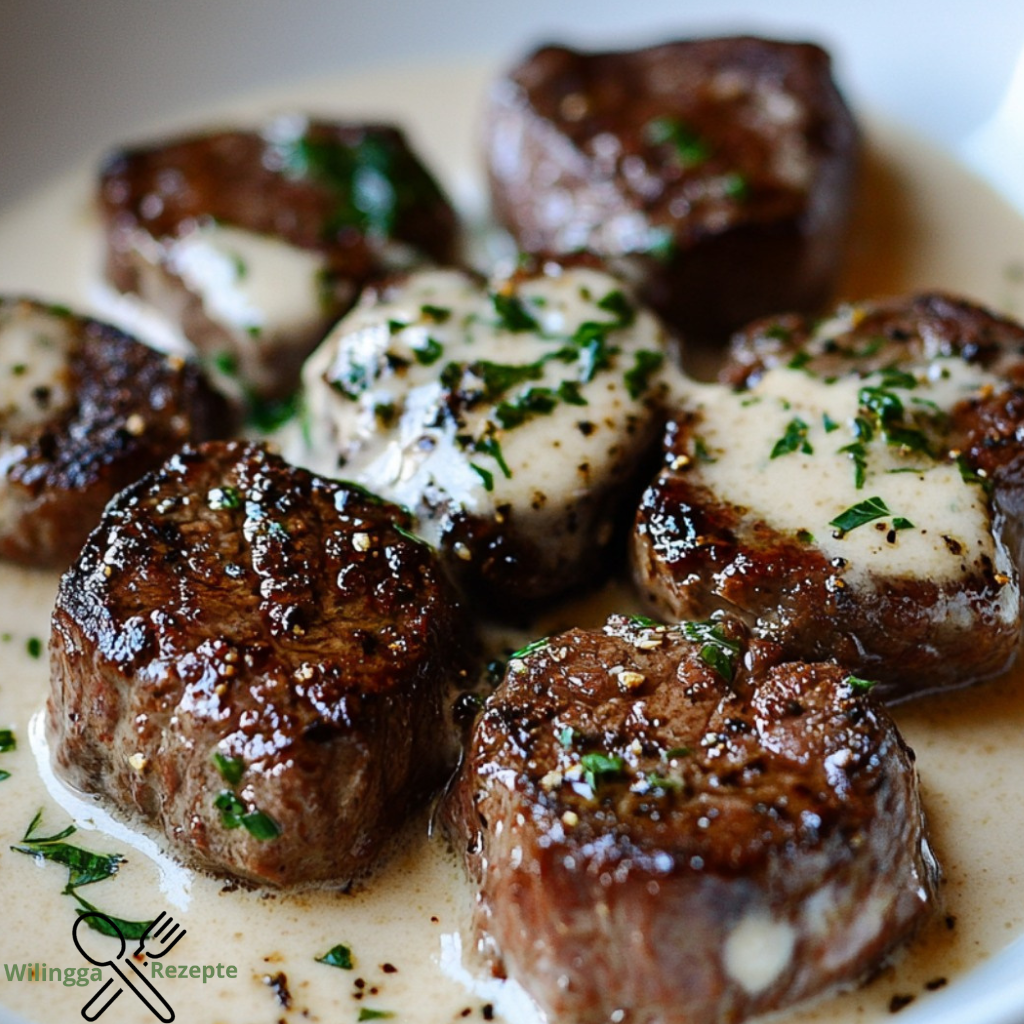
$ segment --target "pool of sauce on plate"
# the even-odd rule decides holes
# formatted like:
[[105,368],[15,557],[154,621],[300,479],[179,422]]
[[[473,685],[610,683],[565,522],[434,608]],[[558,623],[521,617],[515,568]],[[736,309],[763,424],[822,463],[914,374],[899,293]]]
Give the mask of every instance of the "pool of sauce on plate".
[[[161,855],[151,837],[125,829],[90,799],[70,794],[48,775],[39,714],[47,696],[46,636],[57,577],[0,565],[0,728],[13,728],[18,748],[0,755],[0,768],[11,774],[0,783],[0,907],[0,965],[45,964],[63,969],[86,965],[71,941],[75,903],[62,893],[67,869],[11,851],[40,807],[46,835],[75,821],[80,829],[66,841],[97,851],[118,851],[129,858],[116,876],[80,890],[82,895],[107,913],[138,921],[166,910],[189,931],[163,964],[236,967],[236,978],[205,983],[195,978],[153,980],[181,1020],[204,1024],[359,1020],[362,1010],[422,1024],[493,1019],[526,1024],[532,1016],[520,995],[492,979],[474,978],[458,967],[458,938],[472,899],[455,858],[439,837],[427,838],[428,821],[414,823],[406,846],[361,892],[286,895],[250,890],[188,871]],[[789,1024],[841,1024],[889,1020],[894,1009],[949,997],[958,977],[1003,948],[1024,930],[1019,852],[1024,846],[1024,746],[1024,669],[971,689],[900,705],[893,713],[915,751],[935,848],[945,871],[942,911],[900,958],[862,988],[774,1018]],[[926,287],[946,287],[1018,315],[1024,311],[1024,223],[1006,204],[940,152],[884,121],[872,118],[863,212],[853,239],[844,296],[860,298]],[[490,69],[418,70],[302,85],[211,110],[209,121],[253,118],[286,109],[398,119],[411,128],[414,142],[464,207],[482,209],[472,136]],[[96,224],[90,208],[91,169],[82,168],[0,218],[0,286],[102,312],[95,288]],[[99,983],[82,988],[48,981],[10,981],[0,966],[0,1006],[35,1021],[74,1020]],[[538,635],[571,625],[599,625],[609,610],[630,611],[627,591],[613,586],[536,624]],[[154,1016],[128,991],[108,1011],[111,1022],[150,1022]],[[339,943],[352,950],[351,971],[316,961]],[[193,116],[154,127],[156,133],[198,125]]]

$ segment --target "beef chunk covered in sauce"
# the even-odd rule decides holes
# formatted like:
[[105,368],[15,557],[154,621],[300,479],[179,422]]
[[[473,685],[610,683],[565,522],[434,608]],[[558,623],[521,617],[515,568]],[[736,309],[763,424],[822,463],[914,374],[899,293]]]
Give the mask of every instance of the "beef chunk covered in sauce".
[[101,171],[100,198],[106,229],[108,278],[120,291],[136,293],[171,318],[202,354],[257,395],[280,396],[294,389],[303,360],[369,279],[427,259],[449,261],[455,252],[456,220],[449,203],[399,130],[388,126],[321,122],[293,116],[279,118],[259,130],[228,130],[112,152]]
[[744,37],[679,41],[633,51],[588,53],[547,45],[525,59],[492,89],[487,117],[486,156],[495,213],[525,251],[560,254],[586,250],[614,261],[639,284],[642,297],[679,330],[720,337],[756,316],[781,310],[814,308],[828,300],[840,267],[853,198],[859,143],[858,128],[831,78],[830,57],[818,46]]
[[197,364],[177,356],[157,353],[114,327],[57,306],[25,298],[0,296],[0,556],[22,564],[63,569],[73,561],[91,529],[98,523],[103,507],[116,492],[162,462],[184,442],[222,436],[232,428],[225,402],[209,387]]
[[347,884],[371,871],[389,850],[404,824],[447,776],[458,749],[449,725],[450,685],[459,683],[469,647],[466,623],[431,550],[408,532],[409,516],[357,487],[317,478],[253,444],[221,443],[186,449],[115,499],[60,587],[53,618],[48,729],[58,771],[70,784],[107,797],[118,810],[161,829],[175,854],[199,867],[272,885]]
[[821,323],[791,315],[759,322],[737,337],[724,377],[739,387],[695,386],[668,435],[664,468],[643,498],[634,536],[634,565],[637,582],[659,613],[680,618],[702,617],[722,608],[747,618],[758,635],[778,641],[794,658],[834,658],[862,676],[880,680],[887,696],[906,696],[998,675],[1016,655],[1021,627],[1020,528],[1024,499],[1020,433],[1024,415],[1021,375],[1024,328],[960,299],[931,294],[842,307]]
[[453,574],[493,607],[541,601],[604,576],[613,563],[615,544],[653,467],[668,394],[667,336],[653,316],[639,307],[621,282],[596,268],[549,263],[540,269],[486,282],[459,271],[422,271],[369,294],[331,333],[304,368],[306,423],[293,457],[326,474],[344,474],[414,511],[422,535],[439,546]]
[[529,993],[549,1020],[564,1024],[657,1021],[667,1024],[722,1024],[781,1009],[873,970],[926,919],[934,902],[937,870],[926,840],[912,756],[886,712],[837,665],[782,662],[776,646],[749,639],[733,620],[667,626],[613,615],[602,631],[573,630],[532,645],[511,659],[503,682],[485,706],[446,807],[450,832],[479,888],[475,916],[477,949]]

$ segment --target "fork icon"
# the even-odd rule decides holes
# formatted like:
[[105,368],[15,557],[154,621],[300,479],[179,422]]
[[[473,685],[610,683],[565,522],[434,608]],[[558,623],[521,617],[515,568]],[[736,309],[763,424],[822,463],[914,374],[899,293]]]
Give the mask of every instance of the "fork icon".
[[[187,932],[162,910],[143,934],[134,955],[137,959],[140,956],[151,959],[160,959],[168,953]],[[149,939],[149,948],[146,947]]]

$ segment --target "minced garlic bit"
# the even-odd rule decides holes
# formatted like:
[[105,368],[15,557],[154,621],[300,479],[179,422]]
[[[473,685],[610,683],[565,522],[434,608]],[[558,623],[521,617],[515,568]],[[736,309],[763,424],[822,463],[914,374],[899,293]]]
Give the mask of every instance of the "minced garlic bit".
[[571,810],[567,810],[562,814],[561,819],[563,824],[569,827],[574,827],[579,824],[579,817],[577,813]]
[[621,672],[618,676],[618,680],[619,686],[625,690],[633,690],[643,685],[646,680],[645,676],[639,672],[629,670]]
[[128,764],[134,771],[141,772],[145,769],[148,763],[148,760],[145,755],[140,752],[136,752],[128,758]]
[[365,532],[356,532],[353,536],[352,543],[355,550],[362,552],[368,551],[371,546],[371,539],[369,534]]

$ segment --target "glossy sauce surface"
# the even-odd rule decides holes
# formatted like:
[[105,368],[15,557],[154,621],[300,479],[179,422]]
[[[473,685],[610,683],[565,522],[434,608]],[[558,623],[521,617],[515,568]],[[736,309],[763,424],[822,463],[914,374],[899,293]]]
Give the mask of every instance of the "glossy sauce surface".
[[[0,942],[0,964],[42,963],[65,968],[85,965],[71,941],[74,902],[61,894],[67,870],[11,851],[40,807],[47,834],[75,820],[81,828],[69,841],[93,850],[116,850],[129,856],[117,876],[82,890],[83,897],[110,913],[137,921],[166,909],[189,930],[165,964],[237,966],[237,978],[214,985],[192,978],[155,981],[180,1019],[201,1024],[358,1020],[361,1008],[393,1012],[395,1021],[431,1024],[489,1019],[492,1005],[512,1024],[530,1021],[529,1005],[516,993],[490,980],[469,991],[458,966],[459,933],[471,899],[454,859],[438,838],[427,840],[427,822],[415,823],[405,853],[389,863],[363,893],[286,896],[239,889],[181,870],[115,829],[94,804],[79,802],[44,782],[29,731],[47,693],[46,654],[36,657],[32,639],[45,639],[57,577],[0,566],[0,728],[13,728],[18,749],[0,754],[0,767],[11,775],[0,783],[0,879],[5,919]],[[981,687],[897,707],[896,718],[916,753],[936,852],[945,869],[944,910],[894,968],[887,968],[866,988],[781,1017],[788,1024],[847,1024],[889,1020],[892,999],[914,996],[917,1005],[954,998],[955,979],[1004,947],[1024,930],[1019,851],[1024,845],[1024,793],[1016,782],[1024,773],[1024,672],[1016,672]],[[1024,311],[1020,266],[1024,259],[1024,224],[1009,208],[941,154],[882,122],[872,122],[873,159],[869,165],[865,202],[843,295],[853,298],[895,293],[914,287],[947,287],[1019,315]],[[491,70],[379,73],[348,82],[322,82],[252,99],[210,117],[260,117],[291,107],[362,116],[395,116],[411,127],[414,142],[465,207],[482,209],[473,145],[477,107]],[[96,222],[89,207],[91,168],[83,168],[0,219],[0,286],[96,310]],[[34,1021],[74,1020],[96,988],[8,981],[0,966],[0,1004]],[[630,595],[611,587],[578,606],[560,609],[535,626],[536,636],[572,625],[598,625],[609,611],[630,611]],[[145,1023],[154,1017],[130,992],[111,1011],[111,1020]],[[315,961],[340,942],[353,950],[351,972]],[[499,641],[517,647],[517,636]]]

